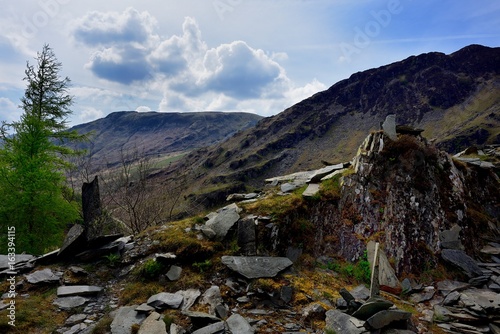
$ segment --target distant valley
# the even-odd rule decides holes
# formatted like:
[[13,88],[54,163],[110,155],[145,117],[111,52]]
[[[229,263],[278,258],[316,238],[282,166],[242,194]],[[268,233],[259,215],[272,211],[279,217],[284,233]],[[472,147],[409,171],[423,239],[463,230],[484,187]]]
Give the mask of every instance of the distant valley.
[[254,114],[246,113],[200,112],[190,113],[121,111],[111,113],[107,117],[73,127],[78,133],[87,135],[89,140],[78,144],[77,148],[88,150],[87,154],[91,156],[93,169],[98,170],[115,167],[125,157],[136,156],[156,158],[164,158],[163,160],[174,160],[191,150],[216,144],[228,138],[238,132],[253,126],[263,117]]

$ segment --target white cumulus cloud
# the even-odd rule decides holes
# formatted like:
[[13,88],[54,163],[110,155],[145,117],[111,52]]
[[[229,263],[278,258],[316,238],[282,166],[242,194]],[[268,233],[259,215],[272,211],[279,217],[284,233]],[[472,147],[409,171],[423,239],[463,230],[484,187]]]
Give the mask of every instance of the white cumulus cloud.
[[184,19],[181,33],[163,37],[158,32],[156,20],[147,12],[139,12],[131,7],[122,12],[101,13],[91,12],[78,21],[73,30],[73,38],[94,51],[86,66],[96,77],[125,86],[133,86],[139,94],[150,88],[164,95],[158,105],[159,110],[238,110],[247,109],[250,104],[260,105],[260,101],[266,101],[265,113],[275,113],[282,110],[270,110],[269,108],[285,108],[290,101],[323,86],[317,80],[300,88],[294,86],[279,62],[288,60],[285,52],[269,52],[252,46],[241,39],[209,47],[196,20],[190,16]]

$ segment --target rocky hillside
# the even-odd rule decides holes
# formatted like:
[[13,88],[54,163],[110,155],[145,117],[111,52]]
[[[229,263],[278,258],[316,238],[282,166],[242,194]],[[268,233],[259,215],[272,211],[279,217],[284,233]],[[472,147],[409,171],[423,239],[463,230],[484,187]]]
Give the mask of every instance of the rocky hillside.
[[[61,249],[38,258],[23,254],[16,256],[16,265],[10,268],[8,256],[0,256],[0,275],[8,276],[1,288],[6,292],[0,305],[0,332],[5,333],[110,333],[114,334],[219,333],[344,333],[357,334],[380,333],[422,334],[469,333],[500,333],[500,181],[498,175],[500,148],[496,146],[468,150],[456,156],[449,155],[409,128],[397,129],[386,121],[383,131],[368,133],[352,163],[330,165],[320,169],[270,177],[263,193],[231,194],[226,205],[209,214],[153,227],[135,236],[100,236],[89,241],[84,227],[76,225],[72,227]],[[9,325],[12,299],[15,303],[16,327]]]
[[196,113],[140,112],[125,111],[111,113],[106,117],[89,123],[78,125],[70,129],[82,134],[89,134],[90,142],[83,142],[78,148],[87,149],[92,156],[92,163],[97,168],[113,166],[120,161],[122,151],[127,155],[132,155],[136,150],[140,156],[175,156],[197,148],[208,146],[221,142],[239,131],[244,130],[256,124],[262,117],[254,114],[242,113],[202,112]]
[[[467,146],[500,143],[500,48],[490,48],[477,45],[471,45],[449,55],[434,52],[411,57],[399,62],[354,74],[349,78],[285,110],[278,115],[261,120],[255,127],[237,134],[225,142],[190,155],[185,165],[193,169],[192,178],[198,181],[194,188],[212,189],[226,183],[232,190],[240,182],[259,188],[266,177],[321,167],[322,163],[351,160],[368,131],[379,129],[381,123],[388,114],[395,114],[397,123],[426,129],[424,135],[448,152],[458,152]],[[208,194],[204,197],[215,199],[216,195]]]

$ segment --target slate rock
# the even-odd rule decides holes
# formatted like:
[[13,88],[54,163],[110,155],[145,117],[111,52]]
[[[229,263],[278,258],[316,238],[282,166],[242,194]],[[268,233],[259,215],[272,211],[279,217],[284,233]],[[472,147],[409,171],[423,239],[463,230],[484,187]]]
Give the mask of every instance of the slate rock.
[[229,231],[235,224],[240,218],[239,213],[242,210],[234,203],[223,208],[218,210],[216,215],[210,219],[205,223],[205,228],[210,229],[215,232],[215,240],[223,240]]
[[138,325],[142,323],[146,317],[146,315],[142,313],[138,313],[135,309],[137,308],[137,305],[132,305],[130,306],[125,306],[118,309],[110,326],[111,330],[111,334],[130,334],[132,331],[132,326],[138,324]]
[[183,310],[187,310],[191,307],[193,306],[196,301],[201,295],[201,291],[197,289],[189,289],[187,290],[183,290],[175,292],[183,297],[183,301],[181,305],[181,309]]
[[226,321],[226,323],[231,333],[246,334],[252,334],[256,332],[245,318],[238,314],[232,314]]
[[434,305],[433,310],[434,310],[433,321],[436,322],[447,322],[451,321],[452,318],[449,316],[453,313],[450,311],[445,307],[438,305]]
[[[401,285],[387,257],[381,248],[379,248],[378,253],[379,259],[378,263],[379,267],[378,274],[378,279],[381,290],[391,290],[387,292],[398,294],[402,291]],[[367,257],[370,264],[370,268],[373,268],[375,248],[376,242],[371,240],[367,245]]]
[[234,193],[227,196],[226,201],[240,201],[245,199],[245,194],[238,193]]
[[320,189],[320,185],[316,183],[310,183],[307,188],[306,188],[302,194],[302,196],[307,198],[311,198],[318,194]]
[[53,304],[57,306],[61,309],[64,310],[68,310],[84,305],[88,300],[89,299],[79,296],[69,296],[71,297],[66,297],[56,298],[53,302]]
[[72,326],[79,323],[84,321],[87,317],[87,315],[85,314],[75,314],[73,315],[72,315],[65,321],[65,325],[70,326]]
[[75,266],[71,266],[64,272],[63,277],[63,283],[66,285],[85,285],[88,281],[88,273],[82,268]]
[[157,252],[154,259],[158,262],[166,266],[171,265],[175,262],[177,257],[175,254],[171,253],[164,253],[158,254]]
[[393,303],[389,301],[378,297],[374,297],[376,298],[371,298],[365,303],[360,306],[358,310],[353,313],[352,316],[359,319],[366,320],[372,316],[377,313],[388,309],[394,305]]
[[393,141],[397,140],[396,123],[396,116],[393,114],[389,114],[391,115],[387,115],[385,120],[382,125],[383,130],[386,135]]
[[378,312],[369,318],[368,318],[365,324],[365,328],[372,330],[377,330],[385,327],[389,325],[394,322],[405,321],[411,318],[412,314],[401,310],[385,310]]
[[88,327],[86,324],[82,323],[74,325],[69,329],[61,334],[77,334],[82,333],[88,329]]
[[286,257],[290,259],[293,263],[296,263],[302,255],[303,254],[303,250],[304,249],[300,248],[289,246],[287,249],[286,253]]
[[214,315],[215,314],[215,310],[217,306],[223,303],[222,297],[221,294],[219,286],[213,285],[204,292],[201,299],[200,304],[204,305],[208,304],[209,306],[209,310],[210,314]]
[[333,172],[325,176],[320,180],[323,181],[333,178],[337,175],[342,174],[348,169],[344,168],[342,169],[336,170]]
[[422,303],[427,301],[433,298],[436,292],[435,288],[432,286],[431,286],[424,288],[423,292],[413,294],[410,296],[410,300],[414,303]]
[[[293,191],[298,188],[303,185],[301,184],[289,183],[285,183],[280,186],[281,193],[288,193]],[[305,180],[304,183],[305,185]]]
[[489,290],[481,289],[470,289],[461,292],[460,302],[464,304],[464,306],[474,311],[489,314],[500,314],[500,294],[494,292]]
[[444,280],[437,283],[437,288],[440,293],[444,296],[446,296],[450,293],[456,291],[461,291],[470,287],[470,284],[462,282],[449,280]]
[[167,278],[171,281],[176,281],[180,279],[182,272],[182,268],[174,265],[172,265],[169,270],[166,274]]
[[224,322],[221,321],[216,323],[203,327],[191,333],[193,334],[222,334],[226,332],[225,330],[225,326]]
[[326,312],[326,323],[325,330],[327,329],[335,331],[335,333],[339,333],[360,334],[367,333],[365,329],[357,327],[352,320],[352,317],[340,311],[334,309]]
[[216,232],[212,229],[205,226],[204,226],[200,229],[204,236],[211,240],[216,238],[217,236]]
[[58,287],[57,292],[57,297],[72,296],[78,296],[95,295],[102,291],[104,289],[101,287],[96,286],[80,285],[77,285],[73,286],[62,286]]
[[294,291],[292,286],[282,286],[280,289],[280,299],[286,303],[288,303],[292,300]]
[[367,300],[370,296],[370,292],[368,288],[365,287],[367,286],[362,285],[358,285],[358,286],[351,290],[350,293],[355,299],[360,300]]
[[481,249],[480,252],[484,254],[493,255],[500,255],[500,247],[496,247],[489,245],[487,245]]
[[317,303],[312,303],[305,307],[302,311],[302,316],[306,321],[315,320],[323,320],[325,317],[326,310],[321,304]]
[[481,276],[478,276],[470,279],[468,282],[471,286],[480,287],[484,285],[489,281],[490,277],[491,276],[485,275]]
[[151,306],[159,310],[170,308],[177,309],[182,303],[184,299],[182,295],[177,293],[173,294],[174,293],[161,292],[150,297],[147,301],[147,305]]
[[[101,258],[110,254],[115,254],[120,255],[125,247],[125,243],[122,239],[118,239],[101,246],[92,248],[80,253],[76,254],[76,256],[79,260],[86,261],[91,261],[96,259]],[[121,234],[117,235],[99,237],[103,239],[109,237],[110,239],[114,239],[118,238],[123,235]],[[98,243],[98,240],[93,242]],[[88,245],[87,248],[91,248]]]
[[155,310],[155,308],[146,304],[147,303],[144,303],[140,305],[135,309],[135,311],[145,313],[149,313]]
[[476,261],[469,256],[462,250],[448,249],[443,249],[441,253],[441,257],[446,261],[457,267],[463,271],[465,275],[471,278],[484,275],[481,269],[478,265]]
[[347,303],[348,304],[356,299],[346,288],[341,288],[343,289],[340,289],[339,293],[344,299]]
[[402,292],[402,293],[407,294],[411,293],[412,291],[412,287],[410,279],[406,278],[401,282]]
[[446,296],[442,303],[443,305],[447,306],[451,306],[457,304],[460,298],[460,292],[456,291],[452,291],[454,292],[451,292],[447,295]]
[[[27,254],[15,254],[14,263],[14,267],[17,268],[22,267],[29,262],[35,260],[36,258],[35,256]],[[0,270],[2,271],[6,270],[10,270],[10,263],[9,265],[11,259],[9,259],[8,255],[0,255]]]
[[498,293],[500,293],[500,284],[493,283],[489,283],[491,284],[488,284],[488,289],[489,289]]
[[50,252],[44,254],[40,256],[33,260],[37,265],[45,265],[52,264],[58,261],[58,254],[60,250],[61,249],[57,249]]
[[[348,305],[347,301],[343,298],[338,298],[336,301],[336,308],[339,309],[343,309],[343,310],[347,309]],[[349,312],[347,313],[351,313],[353,312]]]
[[169,334],[184,334],[185,332],[181,327],[176,324],[173,323],[170,325]]
[[190,318],[192,324],[196,329],[203,328],[211,324],[213,324],[221,321],[221,319],[213,315],[206,313],[202,312],[184,311],[182,313]]
[[338,163],[340,164],[326,166],[326,167],[316,170],[314,172],[310,177],[308,181],[310,184],[319,182],[320,181],[326,176],[333,173],[334,171],[344,169],[344,164],[342,163]]
[[238,230],[237,243],[240,248],[241,253],[246,256],[256,256],[256,229],[255,220],[252,218],[245,218],[238,221]]
[[86,244],[87,240],[86,232],[83,226],[79,224],[76,224],[71,227],[66,236],[63,242],[63,244],[58,253],[58,258],[69,258],[79,253],[86,248]]
[[255,278],[274,277],[280,272],[293,264],[291,260],[285,257],[260,257],[256,256],[252,257],[230,256],[223,256],[221,259],[223,264],[227,265],[231,270],[235,271],[249,279]]
[[456,224],[454,224],[449,230],[445,230],[439,233],[440,246],[444,249],[452,249],[463,250],[464,248],[460,240],[460,233],[462,229],[461,227]]
[[139,329],[138,334],[167,334],[166,326],[165,322],[161,319],[161,315],[160,314],[156,312],[152,312],[142,323]]
[[8,308],[10,305],[10,303],[8,302],[9,301],[5,302],[2,300],[0,300],[0,311],[1,311]]
[[46,269],[36,271],[31,274],[25,276],[28,283],[32,284],[47,283],[59,283],[60,279],[61,279],[62,275],[61,273],[54,273],[51,269],[47,268],[44,268]]
[[228,316],[228,308],[225,306],[221,304],[220,304],[215,307],[215,315],[221,319],[226,319]]

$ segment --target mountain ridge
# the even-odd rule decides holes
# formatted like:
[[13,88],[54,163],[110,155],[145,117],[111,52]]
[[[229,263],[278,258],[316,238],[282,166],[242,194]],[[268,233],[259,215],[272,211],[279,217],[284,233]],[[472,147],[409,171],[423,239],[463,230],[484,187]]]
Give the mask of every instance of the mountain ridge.
[[89,142],[78,143],[77,148],[88,150],[94,161],[94,165],[112,166],[117,164],[125,153],[129,154],[133,151],[143,156],[154,156],[172,154],[182,154],[193,149],[211,145],[228,138],[236,132],[252,126],[263,117],[255,114],[245,113],[229,113],[212,111],[191,113],[173,112],[153,112],[117,111],[109,114],[105,117],[91,122],[77,125],[71,128],[81,134],[89,134]]
[[183,163],[184,167],[189,166],[193,177],[198,183],[194,188],[211,188],[226,183],[233,191],[237,183],[256,188],[262,187],[264,178],[321,167],[322,161],[331,163],[351,160],[367,133],[377,129],[388,114],[396,114],[398,124],[404,124],[425,129],[424,136],[435,141],[439,147],[455,153],[469,146],[500,143],[500,48],[471,45],[449,55],[433,52],[407,58],[401,61],[354,74],[349,77],[271,117],[263,118],[252,128],[238,133],[228,140],[215,146],[191,153]]

